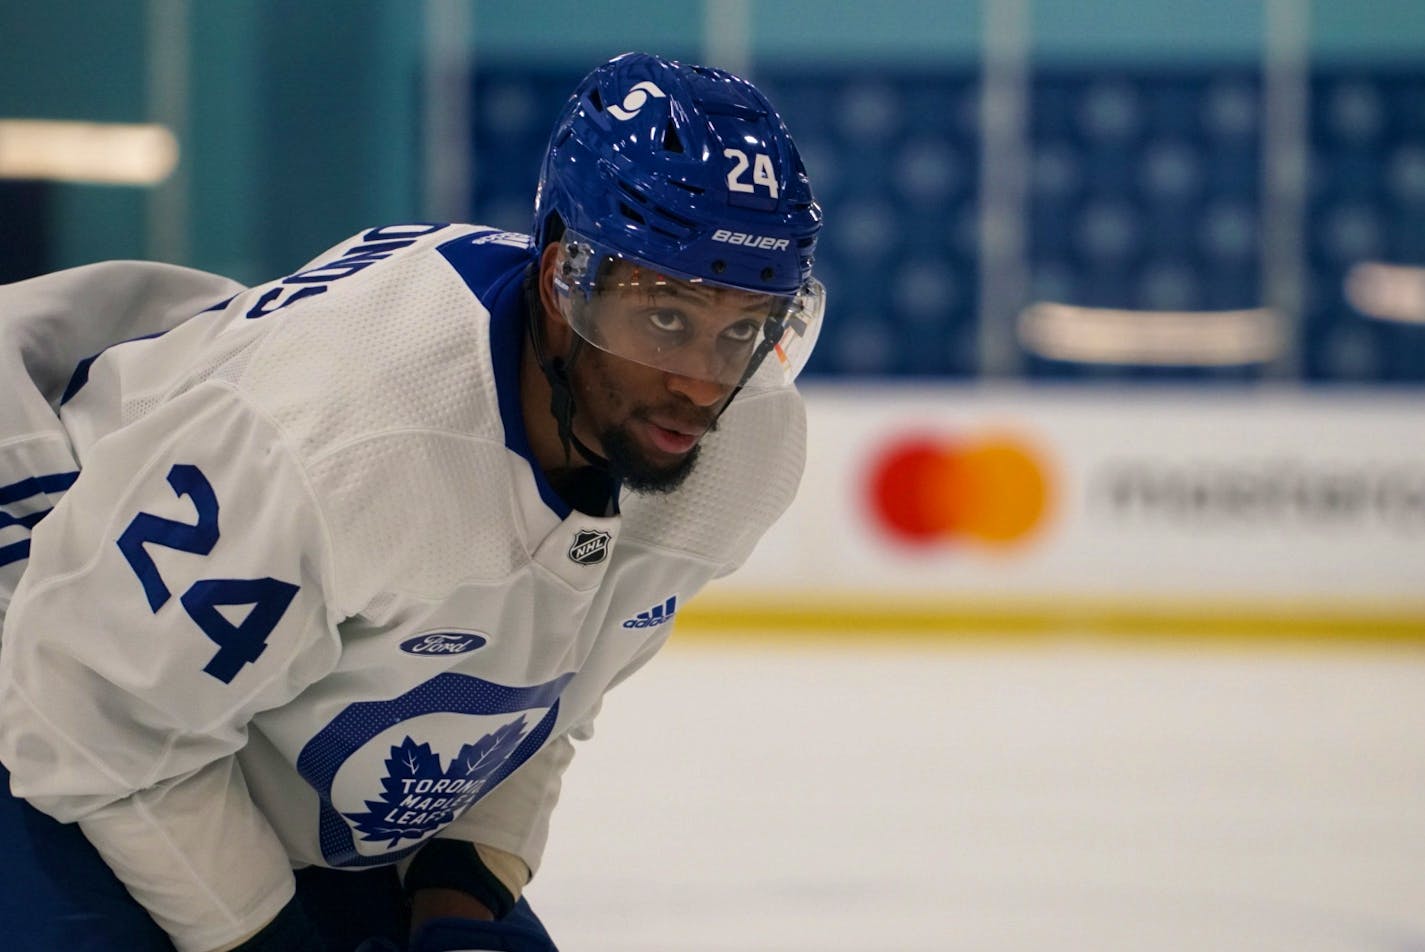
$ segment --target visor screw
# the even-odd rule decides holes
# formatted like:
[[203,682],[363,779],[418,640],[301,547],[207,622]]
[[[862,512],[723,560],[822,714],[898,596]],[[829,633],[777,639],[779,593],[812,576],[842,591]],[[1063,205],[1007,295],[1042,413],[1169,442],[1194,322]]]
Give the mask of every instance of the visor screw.
[[774,269],[770,267],[764,267],[760,274],[761,280],[766,281],[771,280],[774,274]]
[[722,274],[726,269],[726,264],[722,259],[712,261],[712,271],[716,274]]

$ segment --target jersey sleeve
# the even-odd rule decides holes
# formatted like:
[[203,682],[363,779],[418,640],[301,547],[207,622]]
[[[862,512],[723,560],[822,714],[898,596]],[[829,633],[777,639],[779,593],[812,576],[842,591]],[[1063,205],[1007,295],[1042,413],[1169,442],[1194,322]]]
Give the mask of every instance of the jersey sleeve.
[[96,263],[0,286],[0,420],[0,499],[16,505],[0,515],[0,614],[4,611],[27,563],[28,521],[51,507],[77,469],[75,449],[58,416],[58,407],[68,394],[77,367],[84,368],[95,354],[118,342],[159,333],[242,290],[242,286],[222,277],[180,267],[149,262],[122,261]]
[[120,878],[183,952],[219,946],[258,928],[290,898],[294,886],[285,850],[248,795],[233,755],[245,745],[249,721],[259,712],[285,704],[334,666],[340,652],[334,618],[329,616],[331,547],[314,498],[280,431],[225,384],[214,382],[196,388],[99,442],[70,492],[34,530],[30,562],[5,621],[0,662],[0,757],[12,772],[12,791],[63,822],[77,822]]

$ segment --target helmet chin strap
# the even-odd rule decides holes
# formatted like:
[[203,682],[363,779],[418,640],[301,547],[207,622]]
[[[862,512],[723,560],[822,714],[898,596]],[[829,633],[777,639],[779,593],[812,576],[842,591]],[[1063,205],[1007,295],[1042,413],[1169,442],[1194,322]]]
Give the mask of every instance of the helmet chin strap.
[[572,447],[590,466],[605,473],[611,473],[611,466],[608,460],[584,444],[573,431],[573,419],[576,409],[569,369],[582,349],[583,341],[577,334],[573,335],[567,358],[549,357],[542,321],[543,315],[537,288],[537,266],[531,266],[525,277],[524,290],[528,312],[527,319],[528,330],[536,361],[551,389],[550,411],[556,422],[566,462],[573,463]]
[[782,325],[780,319],[774,325],[770,321],[765,331],[763,339],[752,356],[738,383],[733,389],[718,412],[718,418],[722,415],[755,374],[763,362],[774,349],[782,334]]

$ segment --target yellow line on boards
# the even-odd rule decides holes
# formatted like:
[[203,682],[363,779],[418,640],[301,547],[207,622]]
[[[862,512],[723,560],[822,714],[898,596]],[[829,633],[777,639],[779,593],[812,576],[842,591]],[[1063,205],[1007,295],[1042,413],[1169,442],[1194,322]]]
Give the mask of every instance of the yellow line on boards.
[[1246,643],[1310,641],[1349,644],[1389,644],[1425,646],[1425,605],[1390,610],[1304,605],[1251,605],[1207,602],[1203,603],[992,601],[929,603],[904,603],[883,597],[854,601],[808,596],[777,600],[733,600],[723,597],[696,600],[677,612],[678,636],[717,639],[753,634],[780,639],[837,641],[871,631],[904,640],[945,641],[1081,635],[1127,639],[1242,642]]

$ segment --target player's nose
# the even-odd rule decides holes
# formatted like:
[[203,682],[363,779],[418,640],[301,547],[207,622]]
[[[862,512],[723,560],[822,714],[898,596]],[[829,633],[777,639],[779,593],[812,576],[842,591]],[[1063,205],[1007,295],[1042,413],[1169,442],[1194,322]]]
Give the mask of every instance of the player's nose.
[[666,384],[669,391],[684,397],[697,406],[710,408],[725,397],[731,390],[729,386],[713,381],[671,373],[667,373]]

